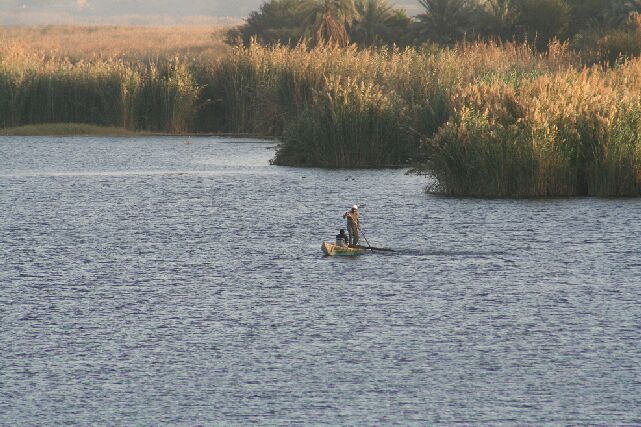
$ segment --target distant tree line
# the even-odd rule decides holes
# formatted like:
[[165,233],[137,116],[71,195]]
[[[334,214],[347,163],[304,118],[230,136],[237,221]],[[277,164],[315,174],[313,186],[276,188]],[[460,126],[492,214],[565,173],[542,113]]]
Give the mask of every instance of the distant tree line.
[[387,44],[406,45],[411,41],[409,37],[413,21],[402,9],[395,8],[386,0],[272,0],[264,2],[258,11],[251,12],[243,25],[230,31],[227,40],[232,43],[242,42],[247,45],[252,38],[263,44],[276,44],[295,45],[304,39],[314,44],[330,41],[344,45],[355,43],[361,46],[371,46]]
[[253,38],[262,44],[276,44],[295,45],[304,39],[313,44],[329,41],[343,45],[353,43],[363,47],[395,44],[399,46],[418,45],[429,43],[445,45],[476,39],[504,41],[528,42],[542,50],[547,48],[551,40],[570,41],[581,47],[597,47],[635,54],[634,49],[640,49],[641,23],[638,15],[641,11],[641,0],[417,0],[423,9],[423,13],[411,18],[403,10],[395,7],[387,0],[268,0],[256,11],[250,13],[244,24],[230,31],[227,38],[230,43],[249,43]]

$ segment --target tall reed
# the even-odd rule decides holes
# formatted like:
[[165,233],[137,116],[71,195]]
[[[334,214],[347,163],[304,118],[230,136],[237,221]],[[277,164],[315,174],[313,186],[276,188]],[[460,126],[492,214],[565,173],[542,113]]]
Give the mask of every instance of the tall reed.
[[134,130],[177,132],[189,130],[200,88],[194,80],[188,65],[179,59],[133,64],[114,58],[72,61],[67,58],[45,57],[18,51],[5,51],[0,58],[0,125],[7,127],[43,123],[88,123],[106,126],[119,126]]
[[493,196],[563,196],[584,195],[607,196],[641,196],[641,122],[638,115],[641,105],[641,60],[637,59],[615,69],[608,69],[596,66],[578,71],[569,70],[514,82],[496,81],[469,86],[453,99],[454,114],[432,139],[428,137],[425,148],[430,163],[424,167],[437,178],[439,192],[456,195]]
[[39,54],[6,47],[0,48],[0,126],[6,127],[32,123],[77,122],[124,127],[128,129],[167,132],[213,132],[248,133],[283,137],[274,161],[278,164],[332,167],[374,167],[400,165],[423,158],[417,169],[436,177],[435,191],[456,195],[501,196],[640,195],[641,147],[641,59],[635,59],[611,68],[604,66],[583,67],[578,57],[561,44],[552,44],[544,55],[523,44],[470,43],[443,49],[413,49],[381,48],[361,50],[331,46],[266,47],[255,44],[237,48],[220,59],[161,58],[132,61],[120,57],[76,59]]
[[315,94],[314,99],[296,120],[286,128],[283,145],[275,160],[275,164],[304,165],[336,168],[345,167],[367,167],[396,166],[404,163],[416,150],[417,140],[410,135],[405,128],[404,106],[397,97],[387,95],[377,86],[371,83],[358,82],[351,78],[332,77],[327,79],[324,90]]
[[[432,135],[452,114],[451,97],[464,86],[478,81],[496,78],[517,80],[523,77],[557,71],[572,66],[576,59],[562,46],[556,46],[546,55],[538,54],[525,45],[475,43],[448,49],[431,51],[390,48],[359,50],[354,47],[340,48],[330,45],[323,45],[310,49],[303,44],[295,48],[280,46],[265,47],[255,44],[235,49],[232,55],[216,64],[210,69],[205,91],[208,100],[214,100],[206,111],[225,118],[221,121],[225,131],[278,135],[285,135],[283,144],[275,159],[276,164],[291,164],[304,159],[305,163],[341,167],[388,164],[397,154],[371,155],[361,145],[361,141],[374,141],[386,133],[371,138],[370,128],[362,135],[349,131],[336,120],[338,116],[324,113],[338,108],[343,113],[361,111],[363,99],[361,88],[376,88],[377,96],[389,101],[393,112],[381,110],[376,114],[393,113],[398,131],[389,140],[387,148],[393,152],[402,144],[405,157],[395,164],[402,164],[416,155],[416,151],[405,148],[415,146],[418,135]],[[346,101],[336,102],[336,82],[348,83],[344,90],[353,91]],[[320,126],[310,116],[327,118],[327,124]],[[348,120],[359,121],[360,113]],[[346,104],[355,103],[349,108],[338,107]],[[372,162],[373,158],[380,158],[380,163]],[[332,152],[339,146],[342,153]],[[339,135],[342,129],[350,135]],[[372,144],[370,151],[379,150]],[[327,152],[320,154],[323,146]]]

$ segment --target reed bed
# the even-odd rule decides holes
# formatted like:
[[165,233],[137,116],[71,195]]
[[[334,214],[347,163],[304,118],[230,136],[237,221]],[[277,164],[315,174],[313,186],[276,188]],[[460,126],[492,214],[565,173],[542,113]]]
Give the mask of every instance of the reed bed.
[[416,150],[415,143],[403,125],[404,106],[399,98],[385,94],[377,84],[358,82],[352,78],[333,77],[327,80],[325,84],[326,90],[315,94],[314,99],[293,122],[287,126],[284,138],[286,142],[278,153],[277,159],[288,159],[284,163],[335,168],[340,167],[368,167],[397,166],[404,163]]
[[116,57],[136,62],[160,58],[187,57],[199,60],[215,59],[227,54],[231,48],[223,41],[228,27],[221,25],[216,26],[199,24],[201,25],[160,26],[72,25],[20,26],[0,27],[0,51],[12,47],[45,57],[60,57],[72,60],[91,60],[95,58],[112,58]]
[[523,80],[518,83],[497,81],[468,86],[453,99],[453,115],[424,146],[429,160],[423,169],[434,175],[438,183],[437,191],[454,195],[470,195],[486,197],[583,196],[640,196],[641,190],[641,59],[636,59],[614,69],[596,66],[578,71],[570,70]]
[[72,61],[68,58],[46,57],[17,49],[13,50],[5,49],[0,56],[0,126],[6,128],[32,124],[51,123],[85,123],[106,126],[115,126],[133,130],[172,132],[181,132],[190,130],[194,106],[198,97],[199,87],[195,82],[187,64],[178,59],[131,63],[117,58]]
[[641,143],[641,60],[635,59],[613,66],[584,67],[578,57],[563,44],[552,44],[547,53],[540,53],[523,44],[469,43],[450,48],[379,48],[363,50],[330,46],[266,47],[255,44],[235,48],[219,58],[163,57],[132,60],[120,56],[79,58],[48,55],[8,47],[0,48],[0,127],[59,122],[88,123],[143,131],[239,133],[281,137],[282,143],[274,159],[275,164],[332,167],[377,167],[413,164],[418,172],[432,174],[437,184],[431,189],[445,194],[490,197],[566,196],[571,195],[629,196],[640,194]]
[[[434,134],[452,114],[451,98],[463,87],[474,82],[496,79],[518,80],[535,75],[555,72],[576,66],[576,58],[564,46],[554,46],[546,56],[536,53],[526,45],[510,44],[472,43],[449,49],[427,50],[387,48],[359,50],[355,47],[343,48],[327,45],[310,49],[304,45],[293,48],[281,46],[264,47],[256,44],[236,48],[229,57],[213,66],[206,74],[209,78],[205,85],[208,99],[215,100],[207,109],[206,115],[216,115],[227,132],[248,132],[258,134],[282,135],[284,142],[273,162],[283,165],[319,165],[337,167],[367,167],[406,163],[416,156],[420,138]],[[380,149],[380,141],[386,141],[384,150]],[[371,141],[369,148],[364,146],[365,141]],[[393,132],[387,127],[393,123]]]

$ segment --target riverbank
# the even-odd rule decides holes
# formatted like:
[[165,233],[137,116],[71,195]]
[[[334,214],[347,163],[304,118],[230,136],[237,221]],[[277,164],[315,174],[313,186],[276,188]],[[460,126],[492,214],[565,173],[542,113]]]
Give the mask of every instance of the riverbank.
[[0,129],[0,135],[5,136],[97,136],[137,136],[145,135],[145,133],[133,131],[117,127],[110,127],[73,123],[54,123],[52,124],[44,124],[28,125],[4,129]]

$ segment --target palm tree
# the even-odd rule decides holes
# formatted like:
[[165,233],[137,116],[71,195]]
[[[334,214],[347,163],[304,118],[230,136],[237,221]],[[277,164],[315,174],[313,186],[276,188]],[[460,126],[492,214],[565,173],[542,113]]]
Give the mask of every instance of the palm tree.
[[355,0],[355,7],[358,17],[352,24],[350,28],[350,33],[354,41],[363,46],[371,46],[381,44],[390,40],[390,28],[393,20],[396,15],[395,10],[388,0]]
[[570,9],[572,17],[571,28],[571,33],[574,34],[578,32],[588,30],[597,32],[624,26],[633,12],[641,13],[641,0],[565,0]]
[[483,23],[481,27],[484,29],[483,33],[488,36],[495,37],[506,40],[514,37],[515,28],[514,28],[517,15],[514,0],[488,0],[483,3],[482,17]]
[[626,2],[626,6],[628,10],[629,13],[641,13],[641,0],[627,0]]
[[[569,35],[575,35],[581,32],[599,30],[605,26],[605,13],[609,6],[608,2],[601,0],[564,0],[569,7],[572,18],[569,25]],[[614,0],[615,2],[622,0]]]
[[641,0],[620,0],[611,3],[606,13],[606,20],[610,27],[620,27],[626,24],[633,13],[641,13]]
[[451,43],[461,39],[466,33],[473,29],[474,14],[476,10],[476,3],[472,0],[418,0],[419,4],[425,9],[424,13],[417,16],[420,26],[419,35],[440,43]]
[[563,39],[567,36],[571,21],[571,11],[569,6],[565,0],[521,0],[519,3],[519,15],[517,25],[520,29],[521,35],[531,41],[535,41],[535,46],[540,50],[544,50],[548,48],[550,41],[554,39]]
[[354,0],[305,0],[299,10],[302,19],[308,33],[311,32],[312,40],[315,44],[329,42],[344,46],[349,45],[349,38],[346,27],[350,23],[357,17]]
[[300,31],[300,20],[297,14],[297,10],[305,0],[272,0],[266,2],[261,5],[259,10],[251,12],[243,25],[232,29],[227,34],[226,41],[231,44],[235,44],[238,42],[248,45],[252,39],[256,39],[259,43],[266,44],[272,44],[279,43],[292,45],[298,42],[301,36]]

